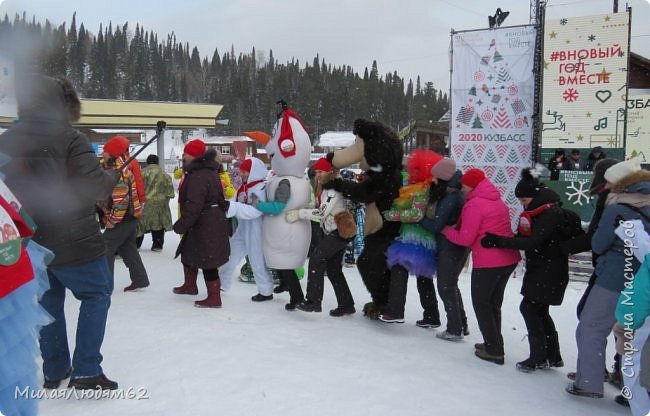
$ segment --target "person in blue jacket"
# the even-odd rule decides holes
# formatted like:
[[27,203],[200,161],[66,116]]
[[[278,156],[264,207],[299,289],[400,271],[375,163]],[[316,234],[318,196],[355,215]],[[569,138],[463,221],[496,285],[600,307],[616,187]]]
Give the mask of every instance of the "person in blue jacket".
[[[465,335],[469,335],[466,315],[463,304],[461,293],[458,287],[458,278],[469,254],[469,249],[452,243],[447,239],[441,231],[445,226],[453,225],[457,222],[464,203],[464,197],[460,191],[462,174],[453,160],[446,158],[441,160],[432,167],[433,182],[431,187],[430,200],[435,201],[432,205],[430,213],[420,222],[421,226],[434,234],[436,238],[437,256],[437,284],[439,294],[444,306],[447,317],[447,327],[445,331],[435,334],[438,338],[450,341],[461,341]],[[435,290],[431,279],[418,279],[418,286],[422,307],[427,304],[426,298],[432,294],[435,300]],[[424,284],[430,282],[429,292]]]
[[593,287],[587,297],[576,332],[576,338],[578,350],[577,369],[575,380],[567,386],[566,391],[571,394],[585,397],[598,398],[603,397],[603,375],[602,370],[605,366],[605,357],[607,338],[617,320],[614,314],[619,295],[625,287],[626,279],[640,268],[640,263],[621,239],[615,233],[615,229],[624,221],[641,220],[646,231],[650,231],[650,172],[642,170],[638,159],[631,159],[611,166],[606,172],[604,176],[611,191],[605,204],[606,206],[592,239],[592,250],[599,255],[595,271],[597,277]]

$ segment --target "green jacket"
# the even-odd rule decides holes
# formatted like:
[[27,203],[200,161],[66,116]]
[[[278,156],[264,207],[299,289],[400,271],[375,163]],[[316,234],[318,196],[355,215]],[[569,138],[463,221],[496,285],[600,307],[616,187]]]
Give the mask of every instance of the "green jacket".
[[169,200],[175,197],[175,194],[171,178],[168,174],[161,170],[157,164],[148,164],[142,171],[143,178],[147,197],[143,212],[137,228],[137,236],[141,236],[145,233],[164,229],[167,231],[172,229],[172,224],[171,213],[169,205]]

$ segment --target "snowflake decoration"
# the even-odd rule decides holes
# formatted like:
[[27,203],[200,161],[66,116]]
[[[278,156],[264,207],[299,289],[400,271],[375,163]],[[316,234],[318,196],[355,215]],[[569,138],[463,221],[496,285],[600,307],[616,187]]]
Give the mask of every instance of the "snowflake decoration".
[[562,25],[566,25],[568,23],[568,19],[564,18],[560,20],[560,24]]
[[596,37],[596,36],[592,34],[590,35],[589,35],[587,39],[592,42],[595,41]]
[[[588,181],[581,181],[575,182],[573,180],[567,188],[567,192],[564,193],[567,197],[568,201],[575,205],[583,206],[583,198],[585,204],[589,203],[590,198],[589,193],[589,186]],[[572,199],[575,198],[575,201]]]
[[578,91],[572,88],[568,88],[570,89],[565,90],[562,96],[565,101],[568,102],[573,102],[577,100],[579,96],[579,95]]

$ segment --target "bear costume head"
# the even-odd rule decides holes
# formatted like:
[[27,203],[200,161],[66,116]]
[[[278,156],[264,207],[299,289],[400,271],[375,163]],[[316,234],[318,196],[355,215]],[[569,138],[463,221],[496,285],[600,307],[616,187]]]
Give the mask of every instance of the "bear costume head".
[[336,151],[331,157],[332,164],[338,168],[343,168],[351,165],[355,163],[359,163],[361,168],[369,173],[386,173],[400,170],[403,156],[402,144],[398,139],[397,134],[380,122],[363,119],[357,119],[354,123],[353,133],[356,137],[355,143],[347,148]]
[[401,171],[403,155],[402,144],[398,139],[397,134],[380,122],[363,119],[357,119],[354,123],[353,132],[356,136],[355,143],[348,147],[329,154],[328,158],[334,167],[343,168],[358,162],[365,173],[365,179],[359,183],[336,178],[323,186],[327,189],[335,189],[352,201],[366,204],[365,234],[369,235],[381,230],[384,221],[381,212],[389,209],[394,199],[398,196],[402,181]]

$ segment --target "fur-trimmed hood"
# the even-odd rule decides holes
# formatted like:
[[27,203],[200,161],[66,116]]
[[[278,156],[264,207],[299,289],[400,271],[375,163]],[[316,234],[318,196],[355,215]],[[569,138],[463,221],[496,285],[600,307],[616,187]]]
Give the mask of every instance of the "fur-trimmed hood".
[[615,193],[641,193],[650,195],[650,171],[645,170],[641,170],[626,176],[616,183],[611,185],[610,190]]
[[199,157],[192,160],[185,168],[187,173],[191,173],[197,170],[204,169],[210,169],[215,171],[220,172],[221,168],[220,164],[215,159],[217,154],[214,148],[209,148],[203,155]]

